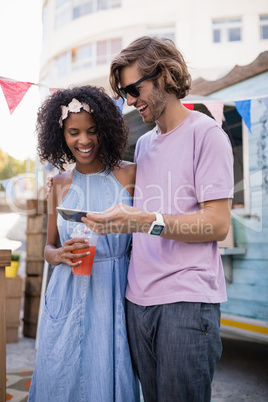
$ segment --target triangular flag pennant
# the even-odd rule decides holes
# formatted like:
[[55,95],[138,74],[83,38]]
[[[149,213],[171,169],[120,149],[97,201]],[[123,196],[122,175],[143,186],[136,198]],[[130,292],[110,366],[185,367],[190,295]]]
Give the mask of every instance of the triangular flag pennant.
[[251,118],[250,114],[251,104],[251,100],[247,100],[243,101],[237,101],[235,102],[236,108],[238,112],[241,116],[249,130],[251,133]]
[[190,110],[193,110],[194,108],[194,104],[192,103],[183,103],[183,106]]
[[218,124],[222,127],[223,115],[224,103],[222,102],[203,102],[203,103],[215,119]]
[[268,110],[268,97],[264,97],[266,98],[261,98],[262,101]]
[[15,81],[1,80],[0,83],[3,92],[11,115],[15,110],[18,105],[22,100],[24,96],[28,90],[33,84],[34,83]]

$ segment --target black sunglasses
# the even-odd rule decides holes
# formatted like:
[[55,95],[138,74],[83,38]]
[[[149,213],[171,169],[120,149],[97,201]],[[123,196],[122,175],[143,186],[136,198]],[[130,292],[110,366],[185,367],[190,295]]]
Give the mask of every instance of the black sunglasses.
[[136,82],[125,87],[126,88],[121,88],[119,89],[124,98],[127,99],[127,94],[128,94],[135,98],[140,96],[140,93],[137,87],[137,85],[146,80],[154,77],[159,71],[159,69],[155,69],[151,74],[148,74],[143,77]]

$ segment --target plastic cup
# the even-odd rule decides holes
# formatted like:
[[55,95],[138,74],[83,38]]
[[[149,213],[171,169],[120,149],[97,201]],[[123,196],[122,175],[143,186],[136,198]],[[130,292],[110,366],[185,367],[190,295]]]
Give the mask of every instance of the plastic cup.
[[96,248],[96,246],[99,235],[96,233],[87,228],[86,231],[79,232],[79,230],[74,231],[71,237],[73,238],[75,237],[79,238],[80,237],[88,240],[89,244],[89,247],[82,249],[73,250],[72,253],[75,254],[80,254],[85,252],[89,252],[90,254],[89,255],[82,258],[73,258],[72,260],[74,263],[80,261],[82,261],[80,265],[76,267],[73,267],[72,270],[73,274],[78,275],[91,275],[94,259]]

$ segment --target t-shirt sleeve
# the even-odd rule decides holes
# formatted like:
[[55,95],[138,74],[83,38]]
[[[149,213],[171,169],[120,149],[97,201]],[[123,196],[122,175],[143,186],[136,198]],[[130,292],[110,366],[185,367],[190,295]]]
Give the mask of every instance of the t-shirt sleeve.
[[233,178],[233,154],[230,141],[226,133],[219,126],[213,126],[207,130],[204,134],[199,137],[199,141],[196,141],[195,148],[194,164],[195,174],[195,186],[198,203],[216,199],[233,198],[234,179]]
[[138,156],[140,145],[140,137],[137,141],[135,148],[134,155],[134,163],[137,163]]

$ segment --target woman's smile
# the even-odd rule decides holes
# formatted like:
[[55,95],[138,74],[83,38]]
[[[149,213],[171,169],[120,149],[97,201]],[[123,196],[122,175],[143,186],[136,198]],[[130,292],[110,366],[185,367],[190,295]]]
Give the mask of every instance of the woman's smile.
[[93,148],[94,147],[89,147],[91,148],[84,148],[86,149],[80,148],[76,148],[77,150],[81,155],[81,156],[85,157],[89,155]]
[[78,113],[70,113],[64,124],[64,134],[66,143],[76,160],[76,169],[82,173],[94,173],[99,171],[103,168],[99,153],[98,135],[96,123],[91,114],[85,111],[82,111]]

